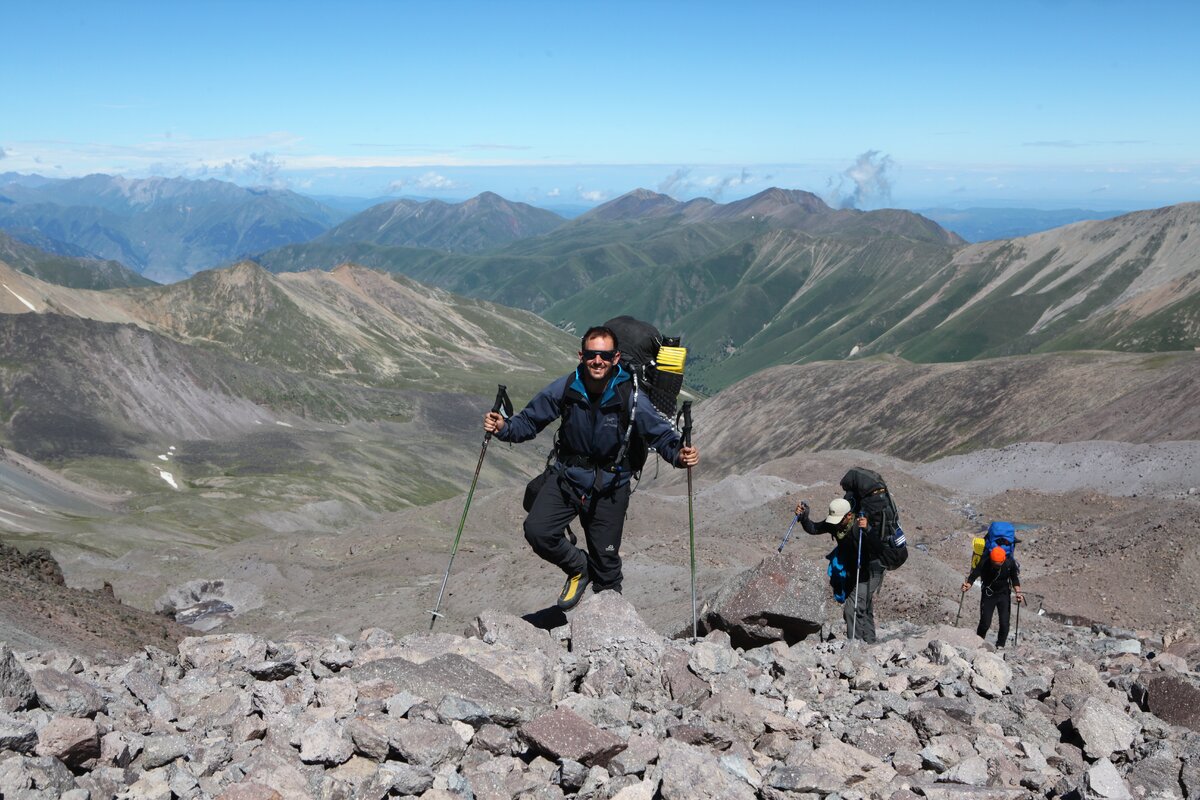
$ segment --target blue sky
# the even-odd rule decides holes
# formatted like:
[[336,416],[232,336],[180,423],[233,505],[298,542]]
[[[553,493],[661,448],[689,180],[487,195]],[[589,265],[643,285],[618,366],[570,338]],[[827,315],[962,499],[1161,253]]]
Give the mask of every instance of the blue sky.
[[593,204],[637,187],[728,201],[777,184],[868,207],[955,204],[1134,209],[1200,199],[1200,3],[1187,2],[850,3],[567,2],[560,3],[72,2],[8,0],[2,8],[0,170],[68,177],[92,173],[213,177],[319,194],[467,197],[486,190],[540,205]]

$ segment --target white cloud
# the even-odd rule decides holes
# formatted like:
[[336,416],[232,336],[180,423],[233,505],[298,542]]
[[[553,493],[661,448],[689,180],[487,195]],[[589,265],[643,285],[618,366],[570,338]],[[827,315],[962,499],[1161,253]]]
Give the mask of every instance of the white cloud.
[[590,202],[602,202],[608,198],[608,193],[603,190],[588,190],[581,185],[576,187],[577,196],[581,199]]
[[405,190],[436,191],[445,191],[461,189],[465,188],[465,184],[460,183],[434,171],[429,171],[415,178],[394,180],[388,186],[388,193],[398,193]]
[[561,190],[556,187],[546,192],[546,197],[555,198],[559,197],[561,194]]

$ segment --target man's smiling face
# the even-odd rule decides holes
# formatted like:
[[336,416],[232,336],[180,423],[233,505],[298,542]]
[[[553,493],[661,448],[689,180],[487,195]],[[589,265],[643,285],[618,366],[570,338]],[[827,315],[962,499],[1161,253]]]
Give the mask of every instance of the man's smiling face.
[[620,356],[611,337],[606,335],[596,335],[589,338],[584,344],[584,350],[580,351],[580,360],[585,366],[587,374],[590,378],[596,381],[606,381],[615,364],[619,362]]

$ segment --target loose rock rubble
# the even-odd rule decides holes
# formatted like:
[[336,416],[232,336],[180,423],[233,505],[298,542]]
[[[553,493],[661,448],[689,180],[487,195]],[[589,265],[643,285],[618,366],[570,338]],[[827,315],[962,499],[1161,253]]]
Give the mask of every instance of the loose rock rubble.
[[1163,641],[1122,631],[1042,627],[1022,637],[1019,648],[999,651],[966,629],[885,624],[879,644],[852,646],[832,632],[740,650],[721,629],[693,643],[656,634],[619,593],[586,596],[563,627],[547,632],[514,617],[485,610],[464,637],[439,632],[396,639],[380,629],[365,630],[354,640],[296,635],[284,642],[231,633],[186,639],[174,654],[150,647],[121,664],[92,663],[61,652],[15,653],[0,645],[0,796],[7,798],[169,798],[378,800],[383,797],[629,800],[869,798],[1180,798],[1200,794],[1200,744],[1196,707],[1200,680],[1183,657],[1158,658]]

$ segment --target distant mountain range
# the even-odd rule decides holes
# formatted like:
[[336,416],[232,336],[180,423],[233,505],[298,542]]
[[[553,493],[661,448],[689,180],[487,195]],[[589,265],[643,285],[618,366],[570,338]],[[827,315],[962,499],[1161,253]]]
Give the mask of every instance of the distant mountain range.
[[683,335],[691,351],[689,381],[703,391],[715,391],[773,364],[895,353],[915,361],[957,360],[1029,352],[1099,347],[1127,350],[1168,350],[1200,346],[1200,337],[1191,318],[1196,301],[1196,204],[1189,204],[1074,225],[1020,239],[964,246],[960,239],[924,217],[904,211],[861,212],[831,209],[810,193],[773,189],[735,203],[683,202],[645,190],[634,191],[545,234],[482,253],[458,254],[376,245],[292,245],[260,256],[270,270],[325,268],[347,260],[400,272],[422,281],[534,311],[561,326],[576,329],[625,312],[653,321],[668,333]]
[[211,267],[241,256],[289,243],[311,240],[341,219],[343,215],[295,192],[270,189],[248,189],[217,180],[197,181],[159,178],[134,180],[102,175],[66,180],[0,182],[0,229],[44,249],[52,242],[77,249],[69,253],[117,261],[150,278],[164,282],[182,279],[199,269]]
[[425,247],[453,252],[472,252],[494,248],[514,241],[544,234],[562,225],[566,221],[557,214],[522,203],[511,202],[491,192],[485,192],[462,203],[451,204],[436,200],[421,202],[403,199],[380,204],[359,213],[313,240],[316,246],[363,243],[389,246]]

